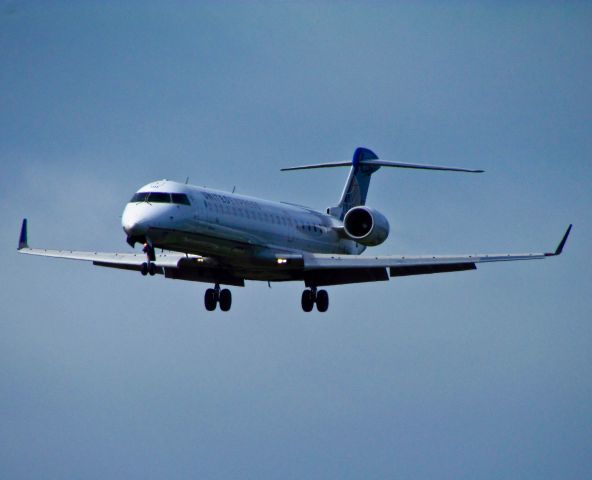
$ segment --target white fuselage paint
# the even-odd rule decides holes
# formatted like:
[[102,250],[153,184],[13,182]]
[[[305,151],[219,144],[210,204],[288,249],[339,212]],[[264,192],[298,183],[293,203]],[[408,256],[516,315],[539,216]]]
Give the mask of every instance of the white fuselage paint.
[[338,229],[343,223],[334,217],[304,207],[271,201],[163,180],[151,183],[141,188],[138,193],[147,192],[182,193],[188,195],[191,205],[182,205],[170,203],[132,202],[125,207],[122,218],[122,226],[129,236],[145,236],[155,247],[169,250],[221,258],[243,259],[247,263],[254,259],[268,257],[282,252],[291,253],[315,253],[360,254],[365,247],[340,235]]

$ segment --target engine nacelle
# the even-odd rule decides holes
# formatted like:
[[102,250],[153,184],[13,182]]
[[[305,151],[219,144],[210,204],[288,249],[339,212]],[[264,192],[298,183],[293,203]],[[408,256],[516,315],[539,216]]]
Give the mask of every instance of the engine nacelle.
[[388,236],[390,227],[387,218],[376,210],[365,206],[357,206],[349,210],[346,214],[343,221],[344,229],[347,237],[365,246],[375,246],[384,242]]

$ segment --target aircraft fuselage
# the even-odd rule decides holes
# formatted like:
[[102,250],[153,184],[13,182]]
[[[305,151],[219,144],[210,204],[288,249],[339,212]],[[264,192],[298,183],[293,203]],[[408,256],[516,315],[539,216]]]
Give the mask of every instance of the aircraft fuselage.
[[343,223],[334,217],[303,207],[169,181],[162,180],[148,184],[141,188],[126,206],[122,218],[122,226],[130,241],[149,242],[156,248],[217,258],[221,260],[232,259],[233,264],[239,263],[252,264],[264,261],[279,252],[292,253],[312,252],[316,253],[359,254],[365,247],[340,235],[338,230]]

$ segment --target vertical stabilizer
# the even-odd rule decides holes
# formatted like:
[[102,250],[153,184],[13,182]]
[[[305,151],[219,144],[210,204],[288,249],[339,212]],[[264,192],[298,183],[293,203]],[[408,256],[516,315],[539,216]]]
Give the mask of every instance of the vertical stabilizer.
[[352,161],[352,165],[338,205],[329,209],[330,214],[342,220],[347,212],[351,208],[365,204],[369,187],[371,175],[379,169],[380,165],[374,165],[363,163],[369,160],[378,160],[377,155],[372,151],[366,148],[360,147],[355,150]]

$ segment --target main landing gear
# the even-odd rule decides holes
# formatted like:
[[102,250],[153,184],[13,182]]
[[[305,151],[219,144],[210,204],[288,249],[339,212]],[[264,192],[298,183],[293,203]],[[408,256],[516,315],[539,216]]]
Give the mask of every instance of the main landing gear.
[[143,276],[145,276],[149,274],[150,276],[154,276],[156,272],[156,269],[154,263],[150,262],[144,262],[141,266],[140,271]]
[[153,262],[156,260],[154,247],[147,243],[144,246],[143,251],[147,256],[147,262],[142,263],[140,271],[143,276],[149,275],[154,276],[156,272],[156,268]]
[[216,309],[216,305],[219,304],[221,310],[225,312],[230,310],[232,302],[232,296],[230,290],[226,289],[220,289],[220,285],[216,284],[214,289],[210,288],[206,290],[204,297],[204,304],[207,311],[212,311]]
[[317,310],[322,313],[327,311],[329,306],[329,298],[328,294],[326,290],[319,290],[317,291],[316,287],[312,287],[303,291],[301,301],[302,309],[306,312],[311,312],[316,303]]

